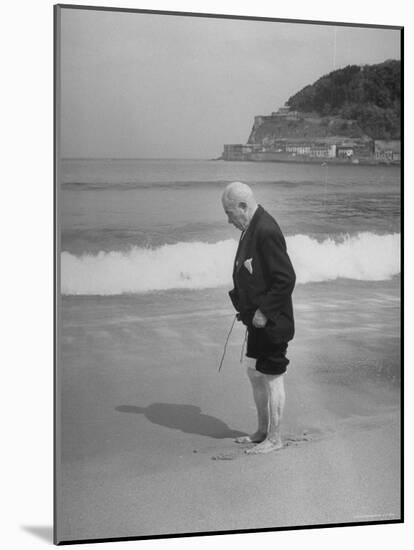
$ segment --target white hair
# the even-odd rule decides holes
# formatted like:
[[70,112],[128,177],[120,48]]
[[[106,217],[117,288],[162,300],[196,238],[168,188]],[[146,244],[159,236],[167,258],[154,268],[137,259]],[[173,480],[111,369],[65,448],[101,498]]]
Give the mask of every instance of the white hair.
[[252,189],[246,184],[238,181],[231,183],[227,185],[223,192],[222,197],[222,203],[235,202],[245,202],[247,206],[252,206],[256,205],[256,202],[253,193]]

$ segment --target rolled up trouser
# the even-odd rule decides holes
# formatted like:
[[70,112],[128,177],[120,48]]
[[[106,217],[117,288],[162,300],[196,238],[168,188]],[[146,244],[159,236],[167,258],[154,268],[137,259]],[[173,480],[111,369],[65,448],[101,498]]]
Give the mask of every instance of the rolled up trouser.
[[288,344],[285,342],[277,342],[272,336],[272,331],[261,328],[256,328],[249,325],[248,330],[247,349],[245,356],[256,359],[256,370],[264,374],[279,375],[286,372],[289,361],[286,355]]

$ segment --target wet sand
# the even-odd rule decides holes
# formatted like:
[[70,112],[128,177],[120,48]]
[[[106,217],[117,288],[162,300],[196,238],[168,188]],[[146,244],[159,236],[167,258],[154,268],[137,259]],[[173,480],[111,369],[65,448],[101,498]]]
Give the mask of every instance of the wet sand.
[[[260,456],[246,455],[233,438],[255,430],[255,410],[245,368],[239,361],[244,328],[236,323],[221,372],[217,372],[223,345],[233,317],[224,289],[110,298],[65,298],[62,305],[62,366],[59,379],[62,390],[61,426],[62,436],[62,463],[58,463],[61,485],[58,513],[58,539],[65,540],[264,528],[398,519],[400,515],[399,338],[398,280],[379,283],[339,282],[299,286],[295,292],[297,335],[289,347],[290,364],[286,378],[287,400],[283,425],[283,450]],[[232,460],[213,460],[223,454]]]

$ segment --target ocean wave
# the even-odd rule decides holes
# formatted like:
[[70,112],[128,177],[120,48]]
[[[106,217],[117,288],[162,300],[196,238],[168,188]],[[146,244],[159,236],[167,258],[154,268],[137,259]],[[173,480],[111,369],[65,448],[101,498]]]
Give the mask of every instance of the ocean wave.
[[[153,248],[134,247],[127,252],[115,251],[77,256],[67,252],[61,253],[61,292],[65,295],[115,295],[127,293],[137,294],[152,291],[175,289],[199,289],[230,285],[233,261],[237,245],[236,240],[230,239],[211,244],[203,242],[181,242]],[[295,235],[287,238],[288,251],[296,272],[298,284],[327,281],[343,278],[371,281],[376,281],[389,279],[400,272],[400,234],[379,235],[366,232],[354,236],[344,235],[319,241],[307,235]]]

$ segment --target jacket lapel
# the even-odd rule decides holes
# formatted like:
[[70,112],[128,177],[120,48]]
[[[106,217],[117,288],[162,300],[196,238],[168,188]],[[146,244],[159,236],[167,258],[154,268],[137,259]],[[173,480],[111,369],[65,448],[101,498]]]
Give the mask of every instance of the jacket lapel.
[[233,271],[233,275],[235,274],[238,268],[239,264],[239,256],[241,255],[242,243],[243,239],[244,241],[245,234],[243,237],[243,232],[240,237],[237,250],[235,255],[234,262]]
[[240,240],[235,259],[235,267],[234,265],[235,272],[239,271],[242,266],[244,262],[249,256],[249,252],[254,235],[256,226],[264,211],[264,210],[259,204],[248,227],[244,235]]

